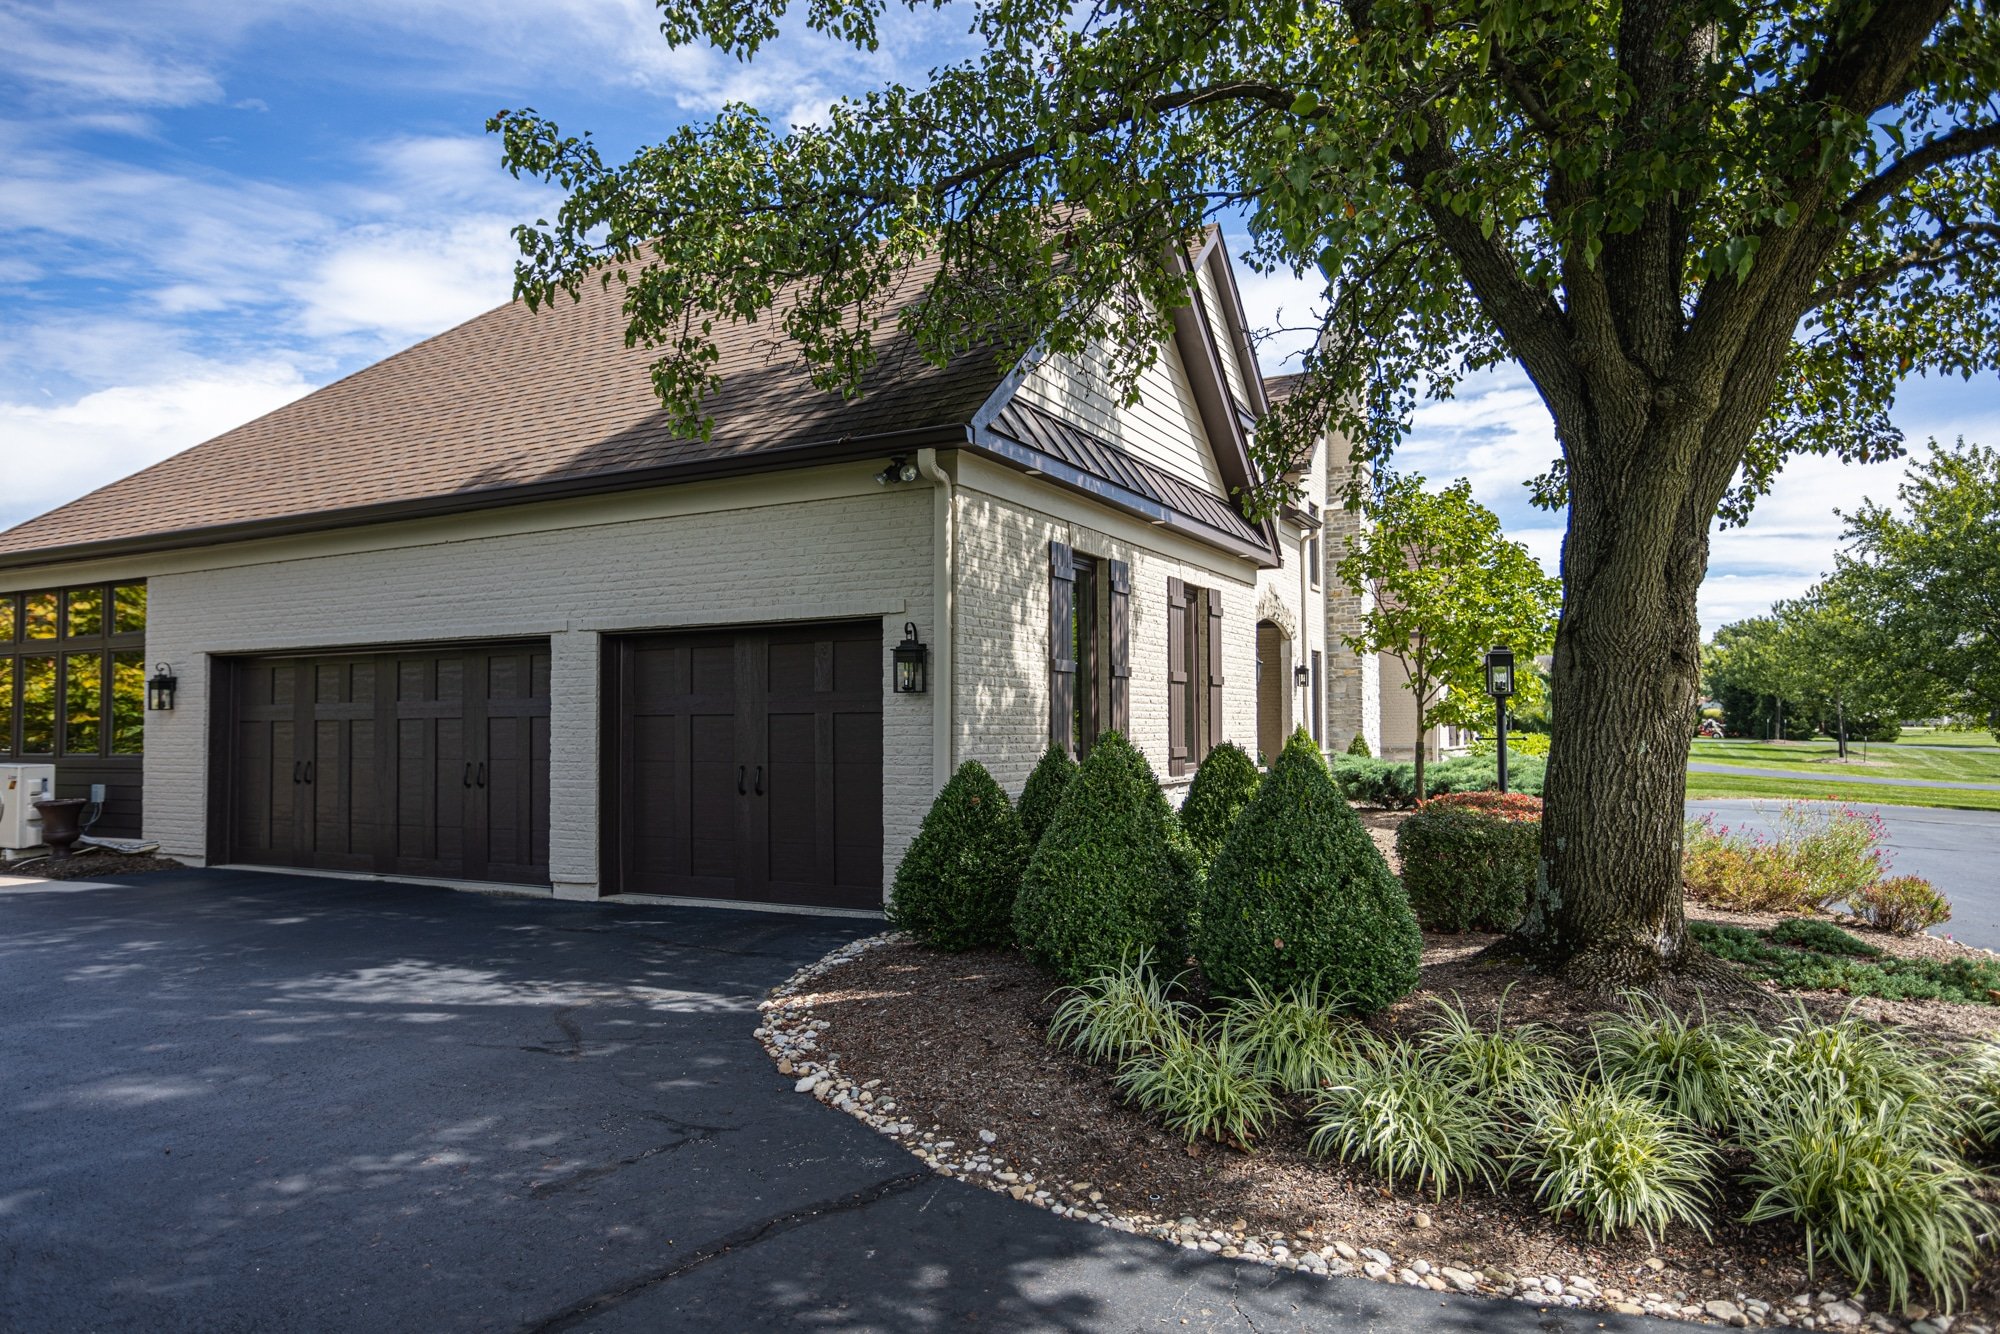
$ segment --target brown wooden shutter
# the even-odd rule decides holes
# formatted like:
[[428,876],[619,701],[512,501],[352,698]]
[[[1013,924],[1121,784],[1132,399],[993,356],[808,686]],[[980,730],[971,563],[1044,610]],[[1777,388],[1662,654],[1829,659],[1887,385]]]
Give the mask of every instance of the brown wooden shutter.
[[1181,580],[1170,577],[1168,581],[1167,640],[1168,668],[1168,772],[1171,777],[1185,774],[1188,760],[1186,711],[1189,695],[1189,666],[1191,657],[1188,640],[1190,625],[1187,588]]
[[1207,611],[1207,674],[1208,680],[1207,703],[1207,746],[1212,749],[1224,742],[1224,691],[1222,607],[1219,590],[1206,590],[1204,600]]
[[1107,726],[1130,739],[1130,608],[1131,572],[1128,562],[1109,560],[1108,565],[1108,642],[1109,650],[1108,715]]
[[1049,656],[1050,676],[1050,743],[1075,753],[1074,722],[1076,671],[1074,632],[1075,565],[1072,549],[1064,543],[1052,541],[1049,546],[1050,632]]

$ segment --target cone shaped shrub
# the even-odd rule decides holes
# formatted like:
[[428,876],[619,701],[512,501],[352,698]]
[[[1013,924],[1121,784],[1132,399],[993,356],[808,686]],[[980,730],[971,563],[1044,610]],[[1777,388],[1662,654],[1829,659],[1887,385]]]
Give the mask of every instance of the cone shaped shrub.
[[1269,992],[1315,983],[1329,1001],[1365,1011],[1379,1010],[1416,986],[1422,939],[1406,896],[1374,844],[1335,786],[1314,744],[1302,730],[1289,741],[1231,831],[1207,876],[1190,944],[1212,990],[1222,995],[1244,995],[1254,982]]
[[893,925],[940,949],[955,951],[1007,944],[1011,937],[1014,903],[1031,848],[1005,792],[981,764],[967,760],[939,793],[896,872],[888,917]]
[[1027,780],[1020,797],[1017,812],[1031,850],[1039,843],[1078,767],[1066,750],[1052,744],[1047,749]]
[[1200,763],[1180,812],[1181,822],[1192,846],[1204,862],[1212,860],[1219,851],[1231,826],[1255,793],[1260,776],[1254,762],[1242,748],[1232,743],[1225,743],[1212,750]]
[[1158,957],[1175,937],[1186,912],[1186,882],[1171,845],[1170,813],[1144,759],[1116,732],[1102,734],[1064,793],[1053,819],[1030,858],[1015,905],[1013,929],[1024,952],[1070,981],[1082,982],[1144,948]]

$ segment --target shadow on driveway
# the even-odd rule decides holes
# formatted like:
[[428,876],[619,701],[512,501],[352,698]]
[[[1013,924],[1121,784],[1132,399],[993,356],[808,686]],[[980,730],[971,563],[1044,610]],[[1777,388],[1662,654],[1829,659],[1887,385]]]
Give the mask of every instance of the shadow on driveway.
[[0,895],[0,1329],[285,1330],[992,1329],[1658,1330],[1658,1323],[1453,1297],[1356,1281],[1330,1282],[1210,1259],[1076,1222],[922,1171],[916,1160],[851,1119],[792,1092],[749,1036],[764,990],[870,923],[722,910],[567,903],[275,874],[192,870],[92,892]]

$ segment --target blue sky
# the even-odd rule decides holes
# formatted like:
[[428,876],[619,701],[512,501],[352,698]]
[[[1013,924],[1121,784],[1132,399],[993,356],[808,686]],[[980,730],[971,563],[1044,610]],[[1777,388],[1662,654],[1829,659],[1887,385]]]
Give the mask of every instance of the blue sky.
[[[960,13],[894,16],[882,51],[866,56],[822,40],[787,38],[748,66],[710,51],[672,51],[658,37],[649,0],[347,0],[331,7],[287,0],[25,5],[0,0],[0,452],[0,528],[239,423],[507,299],[513,250],[506,228],[555,206],[547,190],[508,178],[482,122],[501,106],[533,105],[618,156],[731,99],[750,101],[781,120],[813,120],[833,97],[922,70],[965,49]],[[1710,628],[1801,590],[1832,561],[1840,507],[1893,494],[1898,466],[1854,468],[1808,459],[1794,463],[1747,529],[1718,534],[1702,612]],[[1401,464],[1441,482],[1461,474],[1552,570],[1560,537],[1556,517],[1529,509],[1520,480],[1545,470],[1554,448],[1545,412],[1518,374],[1493,374],[1423,413]],[[1914,445],[1930,435],[2000,441],[2000,385],[1912,383],[1897,416]],[[1308,283],[1243,275],[1253,320],[1297,324],[1314,299]],[[1285,349],[1267,347],[1275,371]]]

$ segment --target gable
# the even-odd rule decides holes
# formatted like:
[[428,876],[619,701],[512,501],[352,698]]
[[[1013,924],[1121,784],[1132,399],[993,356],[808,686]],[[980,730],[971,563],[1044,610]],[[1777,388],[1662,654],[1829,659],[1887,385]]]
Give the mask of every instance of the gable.
[[1125,404],[1111,381],[1109,350],[1095,346],[1078,356],[1047,356],[1026,375],[1015,396],[1197,486],[1212,496],[1227,499],[1229,492],[1202,420],[1186,367],[1176,346],[1170,342],[1140,378],[1138,402]]

